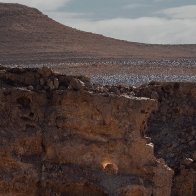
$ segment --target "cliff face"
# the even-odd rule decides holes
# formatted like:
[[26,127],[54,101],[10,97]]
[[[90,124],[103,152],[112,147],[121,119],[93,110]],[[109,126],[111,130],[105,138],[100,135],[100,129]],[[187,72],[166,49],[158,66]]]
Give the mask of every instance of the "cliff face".
[[[1,158],[0,165],[0,195],[10,195],[52,195],[56,194],[77,195],[155,195],[169,195],[192,196],[196,194],[196,106],[196,85],[192,83],[155,83],[135,89],[122,87],[109,87],[93,86],[87,78],[67,76],[56,74],[47,68],[39,69],[11,69],[1,68],[0,73],[0,154]],[[153,143],[155,147],[155,156],[154,151]],[[172,182],[173,172],[174,177]]]
[[173,171],[165,164],[163,160],[159,160],[154,156],[153,145],[144,134],[145,125],[150,114],[157,106],[157,101],[147,98],[139,98],[132,96],[128,96],[131,90],[124,89],[124,93],[117,95],[111,91],[102,87],[93,87],[86,78],[68,77],[52,73],[48,68],[41,69],[0,69],[0,76],[0,154],[1,158],[0,163],[0,195],[98,195],[126,195],[165,196],[170,195],[172,183]]
[[156,157],[160,158],[164,158],[168,166],[172,168],[175,172],[174,178],[174,182],[172,190],[172,195],[177,195],[184,196],[182,195],[191,196],[196,195],[196,83],[157,83],[146,86],[144,86],[136,90],[136,95],[143,96],[155,99],[158,101],[158,110],[152,114],[148,122],[146,133],[152,140],[155,146],[155,151]]

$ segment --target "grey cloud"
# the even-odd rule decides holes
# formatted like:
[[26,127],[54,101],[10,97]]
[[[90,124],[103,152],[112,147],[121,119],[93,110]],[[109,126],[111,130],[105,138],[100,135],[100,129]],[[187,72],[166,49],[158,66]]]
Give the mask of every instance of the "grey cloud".
[[196,5],[185,5],[187,6],[182,6],[173,8],[169,8],[161,11],[159,13],[171,18],[184,19],[195,19],[196,21]]
[[39,0],[1,0],[2,3],[18,3],[26,5],[32,7],[34,7],[43,11],[50,10],[54,10],[58,9],[58,8],[63,6],[67,3],[71,1],[72,0],[49,0],[45,1]]
[[[117,18],[105,20],[93,21],[88,19],[80,18],[78,20],[76,14],[75,17],[67,18],[69,17],[63,18],[58,16],[57,20],[61,20],[61,22],[69,26],[77,28],[81,30],[93,32],[102,34],[106,36],[113,37],[119,39],[132,41],[137,42],[149,43],[166,44],[183,44],[187,43],[191,44],[196,43],[196,36],[195,38],[196,30],[196,21],[191,19],[175,19],[177,18],[170,19],[155,17],[144,17],[132,19],[128,18]],[[53,16],[55,19],[55,14]]]
[[0,0],[3,2],[15,2],[24,4],[35,7],[43,11],[51,17],[64,24],[70,26],[83,30],[102,34],[116,38],[125,40],[149,43],[196,43],[196,4],[195,0],[147,0],[98,0],[49,0],[45,1],[35,0]]

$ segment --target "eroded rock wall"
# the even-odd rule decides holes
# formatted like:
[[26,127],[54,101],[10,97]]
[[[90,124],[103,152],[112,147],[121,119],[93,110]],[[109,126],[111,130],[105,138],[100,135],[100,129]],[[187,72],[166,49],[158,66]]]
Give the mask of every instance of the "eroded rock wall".
[[147,98],[143,98],[131,97],[126,94],[117,95],[113,92],[93,87],[86,78],[80,77],[81,78],[68,77],[52,73],[50,69],[44,68],[42,69],[0,69],[0,154],[1,158],[0,163],[0,195],[7,195],[123,195],[168,196],[171,191],[173,171],[166,165],[163,160],[159,160],[154,156],[153,145],[144,135],[144,130],[146,122],[151,112],[157,108],[157,101]]
[[172,195],[185,196],[192,196],[196,195],[196,83],[155,83],[154,84],[143,86],[136,90],[136,96],[143,96],[155,99],[158,101],[158,110],[152,114],[149,121],[147,126],[146,135],[152,138],[152,142],[154,143],[156,156],[159,158],[163,158],[169,166],[175,171],[173,187],[172,191]]

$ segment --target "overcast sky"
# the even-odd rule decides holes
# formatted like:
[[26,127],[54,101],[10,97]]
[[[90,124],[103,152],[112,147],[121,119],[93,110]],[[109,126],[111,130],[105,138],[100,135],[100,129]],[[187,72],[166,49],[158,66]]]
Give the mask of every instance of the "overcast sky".
[[185,43],[196,44],[196,0],[0,0],[0,2],[12,2],[24,4],[38,8],[50,17],[66,25],[74,27],[78,29],[101,34],[120,39],[138,42],[168,44],[183,44]]

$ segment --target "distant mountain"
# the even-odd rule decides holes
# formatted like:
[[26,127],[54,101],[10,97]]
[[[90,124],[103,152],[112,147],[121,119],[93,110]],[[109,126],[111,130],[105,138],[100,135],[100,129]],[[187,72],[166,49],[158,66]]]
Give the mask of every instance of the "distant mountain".
[[30,60],[51,61],[56,60],[63,61],[68,58],[85,57],[112,58],[131,58],[135,57],[159,59],[161,58],[192,57],[196,57],[196,45],[158,45],[142,44],[114,39],[91,33],[80,31],[70,27],[65,26],[51,19],[47,16],[41,13],[39,10],[18,4],[14,4],[0,3],[0,62],[4,62],[8,61],[12,62],[17,61],[26,61]]

